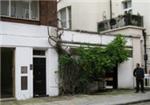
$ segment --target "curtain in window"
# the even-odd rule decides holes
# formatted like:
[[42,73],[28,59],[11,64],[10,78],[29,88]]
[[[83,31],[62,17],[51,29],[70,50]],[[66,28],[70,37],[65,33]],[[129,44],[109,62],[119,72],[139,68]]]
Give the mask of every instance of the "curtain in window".
[[60,12],[60,16],[62,24],[62,27],[66,28],[67,27],[66,20],[66,7],[64,10],[63,8]]
[[39,16],[38,11],[38,6],[39,6],[37,1],[31,1],[31,19],[37,20],[38,18],[38,14]]
[[20,1],[11,1],[11,8],[12,12],[11,10],[11,16],[14,17],[25,19],[29,19],[29,0],[24,0]]

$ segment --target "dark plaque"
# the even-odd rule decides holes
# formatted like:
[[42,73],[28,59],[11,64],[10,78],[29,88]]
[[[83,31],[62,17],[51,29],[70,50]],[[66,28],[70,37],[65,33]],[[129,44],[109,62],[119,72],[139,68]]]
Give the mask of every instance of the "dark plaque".
[[30,64],[30,70],[33,70],[33,64]]
[[21,90],[27,90],[27,84],[28,80],[27,82],[27,76],[22,76],[21,79]]

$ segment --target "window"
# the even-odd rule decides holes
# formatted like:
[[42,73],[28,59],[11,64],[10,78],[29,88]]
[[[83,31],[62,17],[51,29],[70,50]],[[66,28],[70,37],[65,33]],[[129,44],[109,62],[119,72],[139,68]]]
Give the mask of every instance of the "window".
[[71,29],[71,7],[70,6],[65,8],[64,8],[59,11],[59,17],[61,21],[62,22],[58,25],[62,27],[62,28]]
[[69,21],[68,19],[69,23],[69,27],[71,30],[71,17],[72,19],[71,14],[71,7],[68,7],[68,13]]
[[0,11],[1,15],[6,16],[10,15],[9,14],[8,10],[9,12],[9,0],[4,0],[6,1],[1,1],[0,5],[1,3],[0,7]]
[[33,50],[33,55],[36,55],[45,56],[45,51],[43,50]]
[[123,1],[123,7],[124,9],[131,8],[131,0],[125,0],[127,1]]
[[61,24],[63,28],[67,28],[67,21],[66,16],[67,18],[66,13],[66,9],[62,9],[60,12]]
[[26,19],[35,20],[39,20],[39,2],[34,0],[19,0],[21,1],[17,0],[4,0],[2,1],[1,2],[0,8],[1,12],[0,10],[0,15],[6,17],[11,17],[21,19]]
[[39,13],[38,15],[39,12],[38,3],[37,1],[31,1],[31,17],[32,19],[36,19],[37,20],[39,16],[38,17]]
[[122,3],[123,9],[125,14],[126,13],[132,13],[132,0],[124,0]]

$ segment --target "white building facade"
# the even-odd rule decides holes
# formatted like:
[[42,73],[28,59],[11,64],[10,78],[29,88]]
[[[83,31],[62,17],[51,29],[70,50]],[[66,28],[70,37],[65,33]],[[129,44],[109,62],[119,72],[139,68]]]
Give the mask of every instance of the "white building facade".
[[[56,12],[57,5],[56,1],[41,1],[37,0],[23,1],[5,0],[0,2],[0,53],[1,63],[0,68],[1,72],[0,76],[1,76],[0,84],[1,88],[0,97],[1,99],[10,98],[14,98],[18,100],[22,100],[34,97],[41,96],[56,96],[59,94],[58,79],[57,70],[58,72],[58,57],[57,53],[53,47],[48,43],[48,27],[56,26],[57,15]],[[48,8],[52,6],[54,8]],[[55,10],[55,14],[53,14],[54,12]]]
[[[62,22],[61,26],[67,29],[78,31],[97,32],[103,34],[115,35],[120,34],[132,36],[141,38],[138,40],[139,44],[134,44],[133,47],[139,49],[137,50],[133,49],[133,57],[132,61],[129,61],[128,65],[124,64],[124,66],[119,68],[124,70],[119,71],[118,74],[118,87],[123,88],[132,87],[132,85],[131,84],[135,81],[132,81],[133,77],[133,69],[135,68],[136,64],[136,63],[140,63],[141,65],[145,65],[144,60],[144,45],[143,34],[142,32],[145,28],[147,33],[146,38],[147,48],[146,48],[148,56],[147,65],[147,73],[150,68],[150,63],[149,65],[150,60],[149,58],[150,54],[149,49],[150,51],[149,42],[150,44],[149,36],[149,32],[150,26],[149,22],[150,22],[149,18],[150,14],[146,11],[150,9],[150,2],[146,0],[95,0],[60,0],[58,4],[58,17]],[[133,15],[130,23],[123,22],[126,21],[130,21],[125,19],[124,15],[129,14]],[[115,25],[110,26],[110,19],[115,19]],[[101,24],[102,21],[102,30],[99,31]],[[132,68],[130,71],[127,67],[131,67],[132,64]],[[122,19],[116,19],[116,17],[120,17]],[[125,77],[131,77],[130,79],[128,78],[128,79]]]
[[[57,96],[58,94],[58,77],[56,73],[57,70],[58,72],[58,63],[57,54],[54,48],[52,48],[49,44],[47,40],[48,40],[47,26],[37,26],[24,24],[14,23],[4,22],[0,22],[1,27],[0,36],[1,36],[1,40],[0,47],[1,45],[1,50],[4,50],[4,48],[11,49],[13,49],[13,66],[12,68],[14,73],[12,74],[14,75],[13,80],[13,85],[14,91],[13,89],[13,94],[16,98],[17,99],[24,99],[31,98],[35,95],[37,95],[33,93],[36,93],[36,88],[38,88],[39,87],[34,87],[34,84],[35,80],[34,79],[36,75],[36,72],[34,75],[34,71],[37,70],[35,66],[36,66],[36,61],[33,60],[39,59],[39,63],[43,58],[46,61],[41,63],[46,66],[42,68],[43,73],[45,69],[45,74],[43,74],[45,77],[45,89],[45,95],[53,96]],[[42,51],[44,53],[42,54],[34,54],[34,52]],[[22,83],[23,82],[24,82],[26,81],[25,86],[26,84],[25,88]],[[6,56],[8,55],[2,54],[2,56]],[[24,81],[23,80],[23,78],[28,79]],[[3,62],[5,61],[0,61]]]
[[[146,41],[148,58],[147,62],[148,70],[150,69],[150,19],[149,21],[150,15],[148,11],[149,9],[150,11],[150,1],[146,0],[105,0],[81,0],[83,1],[77,0],[60,0],[60,2],[58,4],[58,12],[59,10],[58,17],[61,19],[66,20],[66,24],[67,24],[65,28],[68,28],[72,30],[82,30],[87,31],[98,32],[98,24],[99,22],[108,20],[111,18],[116,18],[116,17],[124,15],[126,13],[130,13],[137,16],[142,16],[142,21],[140,26],[137,27],[141,27],[145,29],[147,34],[146,37]],[[65,13],[65,17],[61,15],[61,10],[65,10],[66,6],[67,8],[69,7],[71,12],[67,12]],[[120,24],[119,28],[121,26]],[[104,31],[103,34],[105,33]],[[124,33],[127,34],[129,33]],[[70,23],[70,27],[69,25]],[[108,28],[107,30],[109,30]]]
[[[49,44],[48,39],[49,36],[48,31],[48,27],[51,28],[54,26],[56,27],[56,23],[57,18],[55,13],[56,13],[56,1],[48,1],[32,2],[20,1],[12,2],[9,0],[0,5],[0,35],[1,69],[1,98],[15,98],[21,100],[39,96],[55,96],[59,95],[59,89],[58,72],[59,68],[58,59],[58,55],[55,49]],[[117,33],[124,33],[127,40],[127,45],[133,52],[131,58],[119,65],[118,70],[118,88],[133,88],[135,84],[134,79],[132,74],[135,66],[136,62],[142,63],[142,49],[141,43],[142,37],[142,32],[143,28],[135,27],[131,27],[126,27],[115,30],[111,30],[104,33],[108,35],[103,35],[96,33],[84,33],[72,31],[64,31],[62,37],[62,41],[67,42],[73,43],[77,42],[84,43],[90,43],[95,44],[106,45],[114,39]],[[81,4],[80,1],[76,0],[76,2],[69,0],[72,2],[67,2],[67,0],[63,0],[58,3],[63,3],[61,8],[58,5],[58,8],[63,10],[58,15],[63,14],[62,19],[62,24],[65,29],[70,28],[75,30],[97,31],[97,25],[100,20],[98,19],[104,19],[101,16],[101,12],[99,13],[101,6],[107,9],[106,6],[102,6],[108,2],[97,4],[95,0],[92,7],[92,11],[84,12],[91,7],[91,1],[83,0]],[[63,43],[66,46],[72,47],[73,46],[81,46],[79,45]],[[30,7],[35,6],[34,10]],[[87,3],[85,7],[84,5],[85,1]],[[84,8],[78,8],[82,6]],[[136,53],[140,51],[141,53]]]

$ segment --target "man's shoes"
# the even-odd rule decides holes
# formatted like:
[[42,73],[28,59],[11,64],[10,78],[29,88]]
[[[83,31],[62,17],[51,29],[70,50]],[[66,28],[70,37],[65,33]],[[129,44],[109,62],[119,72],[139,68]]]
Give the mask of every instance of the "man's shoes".
[[136,93],[140,92],[138,91],[134,92]]
[[143,90],[142,93],[145,93]]

